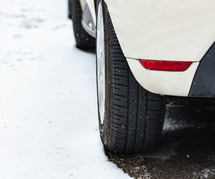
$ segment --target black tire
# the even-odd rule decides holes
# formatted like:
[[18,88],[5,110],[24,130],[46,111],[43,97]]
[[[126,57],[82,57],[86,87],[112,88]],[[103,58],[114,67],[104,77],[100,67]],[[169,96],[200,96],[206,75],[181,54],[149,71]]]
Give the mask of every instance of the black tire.
[[[101,125],[100,113],[99,115],[101,139],[102,139],[105,149],[111,152],[125,154],[143,153],[152,150],[157,144],[162,134],[165,111],[165,98],[161,96],[149,92],[140,86],[134,77],[130,70],[127,62],[122,51],[109,15],[107,7],[103,0],[102,2],[101,0],[103,9],[104,31],[105,55],[105,102],[104,123]],[[97,76],[97,88],[98,86],[98,74]]]
[[82,20],[82,11],[81,6],[79,0],[70,0],[69,3],[69,14],[71,14],[72,15],[73,25],[74,34],[76,42],[76,46],[81,49],[86,50],[91,49],[95,49],[95,38],[94,38],[87,33],[82,26],[81,22]]
[[68,18],[71,19],[72,19],[72,0],[68,0]]

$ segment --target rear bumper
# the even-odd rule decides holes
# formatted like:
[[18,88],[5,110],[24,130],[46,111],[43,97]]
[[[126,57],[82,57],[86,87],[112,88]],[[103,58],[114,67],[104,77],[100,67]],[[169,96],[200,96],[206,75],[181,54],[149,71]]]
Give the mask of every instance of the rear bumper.
[[189,95],[189,93],[193,80],[194,76],[199,64],[199,62],[193,62],[189,69],[183,72],[173,72],[146,70],[141,64],[139,60],[138,60],[127,58],[128,63],[131,70],[136,79],[142,87],[149,91],[153,93],[164,95],[179,96],[183,96],[185,97]]
[[128,63],[133,74],[140,85],[149,91],[157,94],[174,96],[193,97],[202,97],[215,98],[215,42],[200,62],[193,62],[189,69],[183,72],[168,72],[148,70],[143,67],[138,60],[127,58]]
[[189,93],[189,96],[192,97],[215,97],[215,42],[213,45],[206,54],[201,61],[196,73],[194,79],[192,83],[191,89]]

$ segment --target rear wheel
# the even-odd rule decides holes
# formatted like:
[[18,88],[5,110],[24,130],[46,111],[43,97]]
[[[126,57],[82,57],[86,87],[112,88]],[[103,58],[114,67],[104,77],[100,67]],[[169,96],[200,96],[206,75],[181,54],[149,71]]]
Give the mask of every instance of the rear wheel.
[[90,49],[95,49],[95,38],[94,38],[87,33],[82,26],[82,22],[81,24],[82,18],[82,11],[81,6],[79,0],[70,0],[69,3],[69,14],[73,17],[71,17],[73,21],[73,26],[74,34],[76,42],[76,46],[81,49],[85,50]]
[[111,152],[131,154],[132,153],[140,153],[151,150],[157,144],[162,132],[165,109],[165,98],[159,95],[153,94],[142,88],[135,79],[129,68],[120,46],[113,27],[106,5],[103,1],[99,1],[97,5],[97,41],[96,39],[97,47],[97,80],[98,102],[99,119],[101,138],[106,149]]

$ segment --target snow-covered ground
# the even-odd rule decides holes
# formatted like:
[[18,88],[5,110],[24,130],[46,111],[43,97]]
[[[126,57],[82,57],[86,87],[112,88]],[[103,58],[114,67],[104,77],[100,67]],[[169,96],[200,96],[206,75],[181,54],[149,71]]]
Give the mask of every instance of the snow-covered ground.
[[95,55],[81,51],[75,48],[75,44],[72,31],[71,23],[67,18],[67,0],[1,0],[0,13],[0,128],[0,179],[44,179],[91,178],[95,179],[114,178],[130,178],[108,160],[104,153],[102,145],[100,141],[97,120],[96,94],[95,73]]

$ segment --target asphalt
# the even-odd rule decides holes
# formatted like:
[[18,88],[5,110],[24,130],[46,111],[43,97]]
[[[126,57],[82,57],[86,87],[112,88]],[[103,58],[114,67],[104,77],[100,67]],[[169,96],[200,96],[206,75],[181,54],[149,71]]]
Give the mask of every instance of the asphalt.
[[109,160],[116,164],[121,169],[132,177],[139,179],[143,178],[174,179],[201,179],[208,178],[212,179],[215,178],[215,105],[215,100],[207,99],[193,100],[169,98],[167,100],[165,121],[168,121],[162,136],[162,138],[157,148],[153,151],[149,153],[134,155],[120,155],[107,153]]

